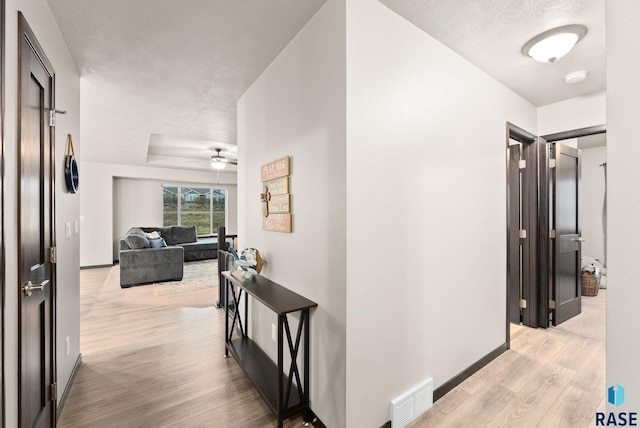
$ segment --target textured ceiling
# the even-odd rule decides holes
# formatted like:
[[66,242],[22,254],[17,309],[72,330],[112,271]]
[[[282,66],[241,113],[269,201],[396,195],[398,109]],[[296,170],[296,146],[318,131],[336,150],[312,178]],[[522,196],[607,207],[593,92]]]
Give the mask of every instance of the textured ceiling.
[[[236,101],[323,4],[324,0],[80,0],[48,0],[81,74],[82,149],[80,155],[83,160],[199,169],[206,168],[214,146],[221,148],[231,157],[236,153]],[[379,0],[384,4],[457,52],[535,105],[539,106],[605,89],[604,0],[458,0]],[[541,64],[521,54],[521,47],[532,37],[550,28],[574,23],[587,25],[589,32],[573,51],[553,64]],[[564,84],[563,75],[580,69],[590,71],[587,81],[573,85]]]
[[[239,98],[268,65],[323,4],[325,0],[91,0],[48,0],[52,10],[81,74],[82,160],[137,164],[173,164],[164,151],[153,147],[160,139],[151,135],[166,137],[176,147],[202,146],[227,148],[236,144],[236,103]],[[213,153],[201,152],[202,159],[207,160]],[[209,167],[195,163],[194,168]],[[187,148],[188,156],[195,155]]]
[[[605,25],[604,0],[461,0],[457,1],[435,0],[379,0],[385,5],[504,84],[536,106],[541,106],[605,89]],[[588,29],[588,33],[568,55],[553,63],[540,63],[522,54],[521,50],[525,43],[535,36],[547,30],[569,24],[584,24]],[[564,75],[578,70],[585,70],[590,73],[584,82],[570,85],[565,83]]]

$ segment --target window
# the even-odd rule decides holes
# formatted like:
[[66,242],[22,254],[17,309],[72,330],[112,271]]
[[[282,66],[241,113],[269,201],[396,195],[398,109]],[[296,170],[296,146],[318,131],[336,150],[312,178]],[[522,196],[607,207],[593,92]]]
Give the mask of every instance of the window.
[[217,232],[218,227],[226,225],[226,189],[176,186],[163,186],[163,223],[165,227],[173,225],[195,226],[197,236],[209,235]]

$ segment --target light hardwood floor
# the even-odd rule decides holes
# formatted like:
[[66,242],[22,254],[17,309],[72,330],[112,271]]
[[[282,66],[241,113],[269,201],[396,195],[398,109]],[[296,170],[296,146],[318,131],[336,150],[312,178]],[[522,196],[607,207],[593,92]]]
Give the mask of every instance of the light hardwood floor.
[[[59,427],[275,427],[277,421],[233,358],[223,359],[224,313],[212,307],[198,308],[162,306],[159,300],[135,301],[124,299],[113,268],[81,270],[81,349],[83,361],[59,420]],[[547,329],[519,328],[512,332],[512,348],[439,400],[430,411],[413,423],[411,427],[586,427],[594,424],[594,413],[605,408],[605,365],[604,312],[606,292],[602,289],[598,298],[583,297],[583,314],[558,327]],[[302,420],[298,418],[285,422],[287,427],[301,427]]]
[[[120,289],[115,272],[116,267],[81,270],[81,350],[83,361],[59,419],[59,427],[276,427],[278,422],[232,357],[224,359],[224,312],[212,307],[201,308],[161,306],[152,298],[145,302],[133,303],[120,297],[129,290]],[[302,426],[302,419],[295,418],[284,423],[286,427]],[[217,294],[217,287],[209,291]]]
[[510,427],[526,428],[530,427],[553,428],[586,427],[595,426],[595,412],[605,410],[605,324],[606,290],[601,290],[597,297],[582,297],[582,314],[556,327],[541,329],[512,326],[511,348],[436,402],[432,408],[409,426],[413,428],[424,427]]

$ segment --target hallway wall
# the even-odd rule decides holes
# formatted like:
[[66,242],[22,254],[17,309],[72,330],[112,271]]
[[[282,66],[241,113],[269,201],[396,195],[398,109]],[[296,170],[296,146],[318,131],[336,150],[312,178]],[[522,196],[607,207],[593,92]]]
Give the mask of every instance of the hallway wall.
[[640,234],[640,146],[637,142],[640,134],[640,122],[637,117],[640,110],[640,87],[638,80],[640,69],[640,3],[634,0],[606,1],[607,49],[607,106],[608,128],[607,136],[608,178],[608,217],[607,221],[608,237],[607,340],[607,386],[618,383],[627,388],[625,406],[618,409],[609,404],[608,411],[640,412],[640,371],[637,366],[640,353],[640,336],[637,332],[640,325],[640,288],[638,284],[638,261],[640,257],[640,242],[637,238]]
[[378,2],[366,0],[347,0],[347,427],[379,427],[389,419],[389,402],[426,378],[433,377],[435,389],[505,343],[506,273],[506,122],[536,132],[536,108],[448,48]]
[[[345,408],[346,309],[345,148],[346,129],[345,96],[345,0],[328,0],[238,101],[238,176],[239,248],[253,247],[259,249],[266,263],[260,274],[318,303],[318,308],[311,312],[311,408],[326,426],[335,428],[369,426],[361,423],[345,425]],[[260,166],[287,155],[291,157],[290,185],[293,233],[281,233],[263,230],[260,196],[262,190]],[[275,344],[271,339],[271,323],[275,322],[273,314],[255,304],[252,312],[258,319],[252,325],[251,335],[272,358],[276,358]]]
[[[58,392],[59,399],[67,384],[80,352],[79,333],[79,236],[65,239],[65,224],[79,219],[79,195],[66,193],[63,164],[67,134],[73,134],[76,155],[82,152],[82,144],[78,137],[80,132],[80,81],[79,74],[52,14],[46,0],[6,0],[5,41],[5,115],[4,119],[5,163],[5,217],[4,222],[6,254],[5,338],[6,426],[11,427],[18,426],[18,381],[17,377],[18,357],[18,322],[17,245],[18,239],[16,227],[17,222],[18,154],[17,150],[18,70],[18,11],[22,11],[56,72],[56,108],[67,111],[67,115],[59,115],[55,131],[56,151],[56,207],[55,211],[58,260],[56,281],[58,298],[56,347]],[[70,353],[66,355],[64,342],[68,335],[70,342]]]

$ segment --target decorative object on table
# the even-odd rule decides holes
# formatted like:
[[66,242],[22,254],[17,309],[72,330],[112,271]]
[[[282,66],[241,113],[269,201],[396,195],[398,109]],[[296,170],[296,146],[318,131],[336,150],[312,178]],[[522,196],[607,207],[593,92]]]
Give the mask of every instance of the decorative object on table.
[[[239,267],[246,272],[242,276],[248,279],[260,273],[264,264],[264,261],[261,256],[258,250],[254,248],[245,248],[241,253],[239,257],[235,262],[231,271],[232,273]],[[235,251],[231,251],[229,252],[235,253]]]
[[240,257],[237,253],[235,249],[233,247],[229,247],[228,249],[228,253],[229,252],[234,256],[235,260],[238,260]]
[[261,168],[261,179],[263,183],[263,192],[261,196],[263,220],[263,230],[272,231],[288,233],[292,232],[291,196],[289,193],[290,157],[287,156],[264,165]]
[[66,153],[65,158],[65,179],[66,187],[69,193],[77,193],[78,189],[78,179],[79,181],[78,172],[78,167],[77,162],[75,157],[71,134],[68,134],[67,141]]

